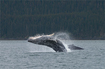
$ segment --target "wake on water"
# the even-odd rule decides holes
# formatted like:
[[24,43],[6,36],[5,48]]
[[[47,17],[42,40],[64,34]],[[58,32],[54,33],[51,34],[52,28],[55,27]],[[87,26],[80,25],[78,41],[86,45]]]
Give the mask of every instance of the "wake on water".
[[[68,45],[63,41],[65,40],[69,40],[70,42],[70,38],[69,34],[62,32],[57,32],[59,33],[55,33],[48,35],[46,35],[42,34],[44,35],[39,35],[39,34],[33,37],[29,37],[29,39],[32,38],[30,39],[35,39],[39,38],[43,36],[50,36],[54,39],[56,40],[56,39],[61,41],[62,42],[64,46],[67,51],[67,52],[71,52],[71,51],[68,47]],[[45,48],[45,45],[42,50],[41,48],[41,51],[37,51],[40,52],[47,52],[48,48]],[[31,52],[37,52],[33,50],[34,46],[33,49],[31,46],[30,50],[31,48]],[[51,50],[50,48],[51,52],[54,52]],[[41,47],[42,47],[42,46],[41,45]]]

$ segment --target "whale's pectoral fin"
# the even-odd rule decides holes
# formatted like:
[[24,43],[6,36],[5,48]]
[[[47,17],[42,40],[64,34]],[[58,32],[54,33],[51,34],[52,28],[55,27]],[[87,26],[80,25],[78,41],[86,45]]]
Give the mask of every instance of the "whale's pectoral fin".
[[83,50],[83,48],[75,46],[76,45],[68,45],[68,49],[69,48],[72,50]]

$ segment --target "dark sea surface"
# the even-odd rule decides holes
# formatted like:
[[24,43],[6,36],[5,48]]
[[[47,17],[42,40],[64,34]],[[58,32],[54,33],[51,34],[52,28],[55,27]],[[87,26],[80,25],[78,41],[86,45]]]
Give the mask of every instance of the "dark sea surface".
[[69,44],[73,44],[80,47],[84,48],[84,50],[78,50],[70,52],[54,52],[52,49],[45,46],[32,44],[32,43],[27,42],[27,40],[0,40],[0,69],[105,69],[105,40],[75,40],[69,41],[71,40],[67,41],[68,40],[64,41],[64,42],[69,45]]

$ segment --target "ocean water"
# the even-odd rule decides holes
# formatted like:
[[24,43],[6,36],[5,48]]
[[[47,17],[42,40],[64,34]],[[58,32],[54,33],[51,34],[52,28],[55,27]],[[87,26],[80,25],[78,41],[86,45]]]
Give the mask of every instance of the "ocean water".
[[27,40],[0,40],[0,69],[105,69],[105,40],[78,40],[66,41],[68,40],[64,41],[64,42],[69,45],[69,44],[73,44],[80,47],[84,48],[84,50],[78,50],[70,52],[54,52],[52,49],[42,45],[41,47],[41,45],[37,45],[27,42]]

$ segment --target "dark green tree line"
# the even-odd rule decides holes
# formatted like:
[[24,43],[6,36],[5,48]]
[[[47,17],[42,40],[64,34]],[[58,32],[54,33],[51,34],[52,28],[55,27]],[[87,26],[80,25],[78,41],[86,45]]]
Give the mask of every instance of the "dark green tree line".
[[47,34],[60,31],[67,31],[73,34],[75,38],[80,39],[93,39],[105,36],[105,22],[104,18],[105,12],[105,7],[104,1],[1,1],[1,18],[0,38],[4,39],[13,38],[22,38],[22,39],[26,38],[31,35],[40,34],[44,33]]

